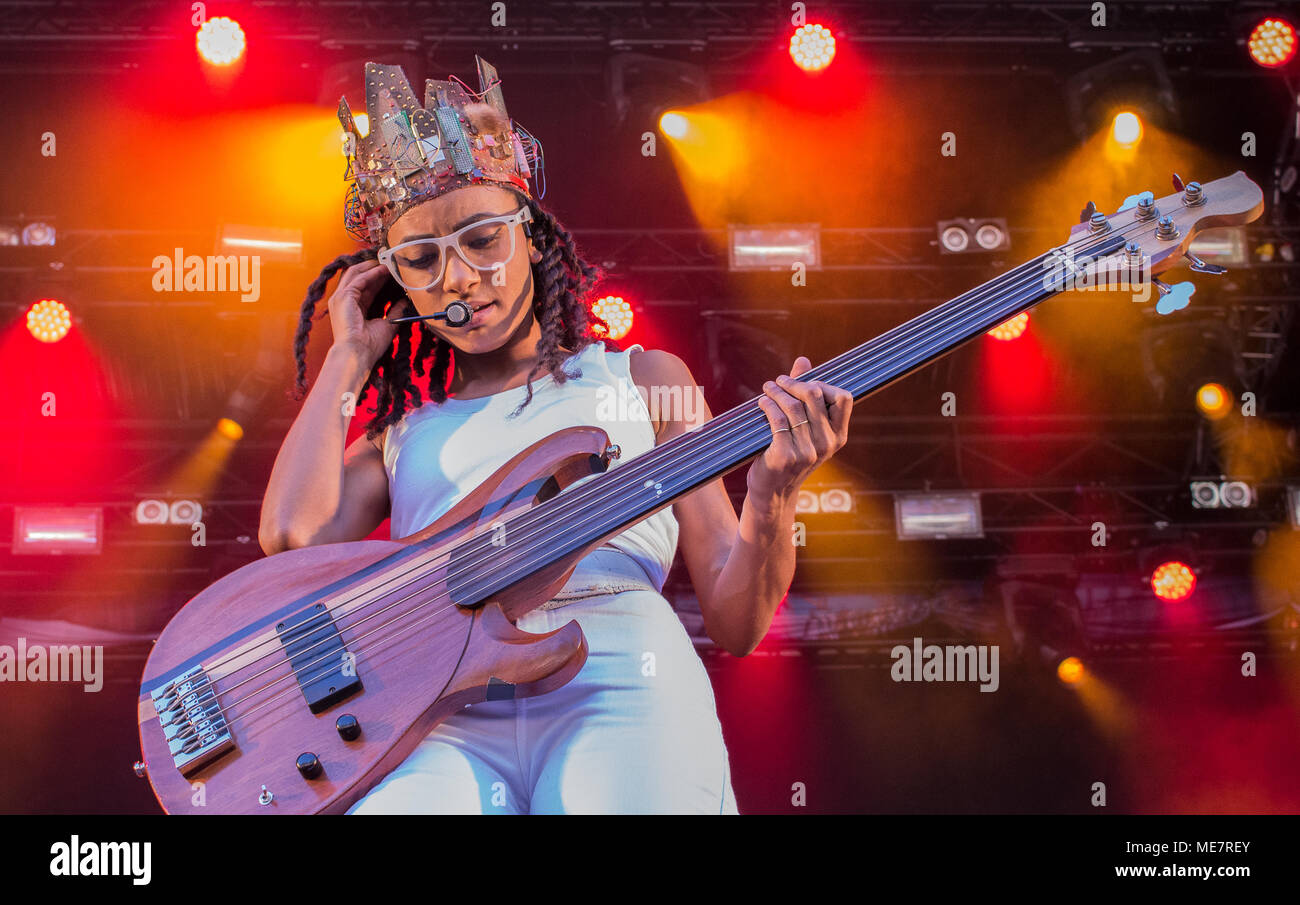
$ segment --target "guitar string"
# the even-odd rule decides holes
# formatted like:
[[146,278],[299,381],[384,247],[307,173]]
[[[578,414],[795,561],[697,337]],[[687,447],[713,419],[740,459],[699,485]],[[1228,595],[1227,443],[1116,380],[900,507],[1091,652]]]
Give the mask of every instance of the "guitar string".
[[[909,322],[899,326],[899,328],[894,328],[895,331],[901,328],[908,328],[907,333],[914,334],[920,330],[925,330],[933,326],[936,326],[935,321],[946,320],[949,322],[943,326],[948,327],[954,326],[956,321],[961,320],[963,326],[968,326],[971,321],[987,317],[993,310],[1002,305],[1007,303],[1008,299],[994,299],[992,305],[985,305],[977,301],[975,305],[965,306],[969,310],[964,311],[959,307],[959,303],[970,300],[963,297],[965,296],[959,296],[950,303],[942,307],[946,308],[952,306],[951,310],[938,314],[934,317],[928,318],[929,323],[922,323],[927,320],[926,316],[916,319],[916,323]],[[967,296],[982,292],[987,295],[989,291],[995,290],[1004,295],[1009,291],[1017,291],[1031,285],[1022,281],[1017,283],[1010,289],[1004,286],[996,285],[1001,282],[1006,282],[1010,279],[1014,280],[1021,276],[1019,272],[1028,268],[1032,269],[1040,266],[1054,253],[1061,249],[1054,249],[1046,253],[1015,269],[1002,277],[991,281],[963,295]],[[864,367],[869,370],[873,367],[886,363],[893,364],[898,355],[887,356],[883,361],[872,361],[871,358],[879,358],[879,354],[873,354],[881,350],[874,349],[865,351],[871,356],[854,362],[853,356],[842,362],[834,359],[826,364],[826,370],[834,370],[843,365],[850,365],[850,371],[856,372],[862,370]],[[1151,221],[1136,221],[1125,228],[1118,230],[1113,230],[1099,236],[1089,236],[1085,239],[1097,239],[1091,248],[1082,248],[1078,250],[1092,250],[1105,244],[1109,241],[1113,241],[1117,237],[1125,235],[1129,229],[1135,226],[1140,227],[1149,223]],[[362,622],[367,621],[398,604],[407,600],[413,595],[407,595],[407,596],[391,603],[386,607],[379,611],[371,614],[358,621],[345,625],[341,620],[345,617],[340,617],[339,626],[340,629],[346,628],[353,629]],[[387,623],[382,624],[356,640],[367,637],[382,628],[391,624],[405,615],[413,614],[416,610],[444,598],[440,596],[415,607]],[[283,676],[268,685],[256,690],[237,701],[227,706],[232,708],[257,693],[289,677]],[[318,660],[301,667],[295,667],[291,674],[296,676],[301,671],[309,669],[315,664],[320,662],[319,658]],[[736,431],[729,431],[720,437],[717,436],[711,437],[708,445],[713,445],[713,441],[720,439],[726,439],[735,435]],[[1028,305],[1024,305],[1025,299],[1015,299],[1011,308],[1030,307],[1038,303],[1032,303]],[[507,570],[522,560],[529,553],[525,552],[522,557],[516,556],[513,561],[507,563]],[[756,426],[760,423],[766,425],[765,421],[742,426],[742,430],[747,434],[753,434],[749,429]],[[461,570],[457,575],[463,574],[472,570],[477,563],[472,563],[466,568]],[[890,337],[894,331],[890,331],[872,342],[879,342]],[[525,569],[534,569],[536,564],[533,560],[525,563]],[[215,691],[214,694],[227,694],[234,688]],[[1047,293],[1059,292],[1063,287],[1047,289]],[[754,408],[751,406],[749,412],[744,412],[742,417],[754,414]],[[926,349],[923,356],[931,354],[938,350]],[[428,615],[426,619],[446,610],[445,608]],[[679,472],[673,472],[673,474],[665,479],[671,481]],[[326,642],[323,640],[307,650],[310,650]],[[732,410],[734,412],[744,408],[743,404]],[[809,375],[805,374],[800,376],[806,379]],[[836,379],[835,382],[844,382],[840,379]],[[597,515],[603,515],[605,512],[598,512]],[[269,703],[277,698],[274,698],[269,701],[263,703]],[[256,675],[261,675],[268,670],[264,670],[263,672]],[[526,540],[533,535],[529,535],[524,539]],[[906,351],[902,357],[906,359]],[[737,417],[730,420],[740,420]],[[573,508],[571,503],[568,508]],[[857,353],[861,356],[865,353]],[[948,318],[947,315],[954,315]],[[758,439],[756,436],[751,439]],[[583,526],[588,522],[584,521]],[[472,544],[467,546],[472,548]],[[348,616],[353,615],[349,612]],[[250,711],[246,716],[253,712]],[[628,488],[621,488],[625,490]],[[620,503],[624,501],[617,501]],[[1001,315],[997,318],[1000,319]]]
[[[374,651],[377,644],[371,644],[368,649],[364,649],[356,643],[391,625],[394,625],[406,616],[414,614],[416,610],[422,609],[426,606],[436,603],[445,598],[445,594],[439,596],[416,606],[397,617],[376,627],[369,632],[351,642],[350,645],[355,646],[358,655],[364,650]],[[445,607],[427,614],[385,636],[380,642],[385,645],[390,644],[400,635],[404,635],[416,628],[426,623],[451,607]],[[985,310],[967,312],[974,315],[974,317],[963,318],[963,325],[968,327],[971,320],[987,318],[994,308],[999,307],[1006,304],[1009,300],[1003,299],[1000,303],[995,305],[986,307]],[[245,718],[250,716],[258,710],[273,703],[288,694],[292,693],[293,689],[289,688],[277,695],[263,702],[244,714],[240,714],[232,719]],[[243,698],[233,704],[229,705],[232,708],[265,688],[272,687],[280,681],[282,681],[289,676],[284,676],[279,679]],[[1027,306],[1024,306],[1025,299],[1016,299],[1014,304],[1009,308],[1023,307],[1033,307],[1033,303]],[[1106,239],[1113,240],[1117,234],[1112,232],[1103,237],[1103,241],[1097,244],[1100,245],[1105,244]],[[525,575],[528,574],[527,570],[534,568],[539,563],[535,562],[525,563]],[[995,325],[1006,317],[1000,314],[989,322]],[[1046,290],[1048,294],[1060,291],[1064,287],[1057,287]],[[372,614],[358,621],[363,622],[368,620],[377,614]],[[341,625],[341,628],[355,628],[357,622],[346,626]],[[860,369],[861,362],[855,369],[856,370]],[[890,360],[897,357],[893,355]],[[514,562],[519,562],[518,557]],[[766,426],[766,422],[763,422],[763,426]],[[402,600],[409,599],[409,594],[408,597]],[[305,669],[310,667],[301,667]],[[951,322],[948,326],[952,326]]]
[[[878,343],[901,340],[904,336],[894,336],[902,329],[911,333],[930,327],[931,323],[922,323],[929,317],[931,321],[944,318],[938,312],[954,303],[972,301],[980,291],[1013,291],[1022,288],[1028,284],[1018,283],[1009,288],[997,284],[1010,280],[1019,279],[1021,271],[1034,268],[1059,249],[1053,249],[997,278],[958,296],[943,306],[918,318],[895,327],[869,342]],[[556,512],[532,510],[517,517],[518,525],[506,524],[517,532],[533,526],[543,519],[549,521],[561,515],[564,510],[571,510],[584,505],[593,497],[609,492],[610,488],[600,486],[595,482],[588,482],[587,486],[565,497],[565,501]],[[734,435],[734,431],[721,431],[736,422],[744,421],[756,411],[760,411],[751,400],[738,406],[712,420],[718,422],[708,438],[690,434],[684,436],[692,441],[706,440],[705,445],[712,446],[714,440],[725,440]],[[696,448],[687,443],[675,450],[670,443],[658,448],[662,453],[655,457],[653,448],[647,455],[640,456],[625,468],[616,470],[619,476],[629,480],[663,461],[670,459],[672,455],[688,451],[694,456],[697,452]],[[484,552],[493,555],[489,545],[477,544],[472,540],[462,547],[466,552],[456,563],[467,567],[460,572],[447,578],[453,578],[482,564],[484,557],[474,558],[473,554]],[[852,349],[800,376],[804,379],[820,379],[818,372],[835,370],[842,365],[850,364]],[[1094,247],[1105,244],[1106,240],[1124,232],[1120,230],[1105,234],[1095,243]],[[289,619],[308,610],[317,601],[312,601],[284,618]],[[214,669],[226,663],[223,659],[205,668]],[[878,350],[870,349],[858,354],[868,355],[873,354]],[[942,314],[963,313],[954,307],[952,311]],[[1085,237],[1085,241],[1099,238],[1092,235]],[[234,659],[237,655],[232,653],[227,659]],[[1081,252],[1092,248],[1080,248]],[[268,639],[267,643],[277,639]]]
[[[726,440],[735,434],[735,430],[727,430],[738,422],[746,419],[756,410],[752,400],[738,406],[716,419],[718,423],[714,430],[710,432],[709,445],[716,440]],[[446,577],[450,580],[480,566],[485,558],[478,554],[486,548],[480,546],[475,546],[472,541],[464,547],[467,552],[457,561],[457,565],[464,565],[461,571]],[[971,295],[981,290],[990,288],[993,284],[1009,280],[1018,280],[1022,271],[1033,268],[1038,262],[1038,258],[1021,265],[1010,272],[971,290],[952,301],[961,301],[965,295]],[[206,667],[205,670],[215,670],[237,659],[242,659],[258,648],[282,640],[278,638],[268,638],[249,649],[241,652],[233,652],[222,659]],[[561,515],[562,510],[571,510],[586,502],[594,494],[595,490],[573,495],[560,507],[560,511],[552,515],[548,512],[546,517],[548,521]],[[626,468],[618,470],[619,477],[634,481],[633,476],[639,477],[639,473],[652,463],[645,461],[650,456],[641,456]],[[520,518],[520,524],[516,526],[506,524],[515,529],[514,533],[524,530],[536,524],[538,519]],[[307,611],[319,601],[314,600],[295,612],[284,617],[287,621]],[[872,341],[877,342],[894,338],[890,335],[909,324],[905,322]],[[384,584],[388,584],[395,580],[417,571],[421,567],[415,567],[404,572],[390,577]],[[836,363],[836,358],[813,370],[832,369]],[[669,456],[661,454],[657,459],[668,460]],[[354,597],[341,603],[347,604],[359,598]],[[408,582],[391,590],[399,590],[411,582]],[[534,535],[530,533],[524,535],[525,541]],[[813,377],[809,372],[800,377],[809,378]],[[913,328],[923,328],[922,324],[913,324]],[[283,640],[290,641],[295,640],[291,635]],[[692,455],[696,455],[696,451],[693,446],[690,451]],[[1044,258],[1052,253],[1049,252],[1039,257]],[[609,492],[609,488],[604,488],[601,492]],[[399,603],[408,598],[404,598],[393,603]],[[597,482],[589,482],[588,487]],[[305,653],[313,648],[309,648],[301,653]],[[699,440],[697,436],[690,439]],[[248,679],[256,678],[255,674]],[[748,411],[744,411],[748,405]],[[687,446],[683,445],[683,451]],[[1003,287],[993,287],[999,289]]]
[[[737,406],[717,419],[718,423],[707,439],[706,446],[715,446],[719,438],[725,441],[735,435],[735,430],[718,430],[728,428],[747,418],[758,410],[751,401]],[[485,562],[483,557],[474,558],[473,555],[484,551],[491,554],[490,546],[474,545],[472,541],[462,548],[467,552],[458,559],[458,566],[466,566],[461,571],[446,577],[453,579]],[[1004,282],[1010,278],[1019,278],[1021,270],[1033,268],[1041,261],[1031,260],[1030,263],[1024,264],[1008,273],[971,290],[965,294],[957,296],[952,302],[962,302],[966,295],[978,294],[980,290],[989,290],[993,289],[1006,291],[1006,287],[996,286],[996,282]],[[638,456],[636,460],[626,468],[617,469],[617,474],[622,479],[632,480],[633,476],[640,477],[640,473],[660,460],[665,460],[672,457],[667,455],[660,455],[653,464],[648,460],[654,457],[651,449],[651,455]],[[594,482],[590,482],[580,493],[568,495],[565,499],[564,505],[560,508],[570,510],[586,503],[590,497],[599,493],[608,493],[609,488],[597,488]],[[926,329],[931,324],[910,324],[906,322],[892,329],[876,338],[874,342],[880,342],[886,339],[894,339],[893,335],[898,330],[910,327],[909,333],[915,333],[919,329]],[[251,651],[242,651],[242,653],[231,653],[224,659],[208,666],[208,670],[215,670],[236,658],[245,657]],[[530,519],[525,515],[519,521],[519,525],[507,525],[516,529],[514,533],[518,533],[536,525],[540,519]],[[847,364],[852,363],[852,358],[841,363],[836,358],[813,370],[818,371],[835,369],[839,364]],[[313,601],[292,614],[287,615],[285,619],[291,619],[310,609],[317,601]],[[680,453],[689,449],[685,444],[678,450],[670,450],[668,444],[658,448],[666,453]],[[545,515],[545,520],[550,520],[563,513],[558,511],[553,514],[548,510]],[[259,646],[273,642],[277,638],[269,638],[263,642],[259,642]],[[1024,286],[1024,283],[1018,283],[1010,289],[1017,290]],[[879,350],[867,350],[861,355],[870,355]],[[389,578],[389,581],[402,577],[406,572]],[[532,532],[524,535],[525,540],[533,536]],[[687,435],[691,439],[701,439],[703,437]],[[694,455],[698,451],[691,447],[689,451]],[[801,374],[801,377],[810,377],[811,373]],[[1047,252],[1043,257],[1047,257],[1053,252]],[[944,320],[940,316],[933,320]],[[962,313],[954,311],[945,313]],[[930,312],[933,316],[938,312]],[[863,363],[869,363],[866,359]]]

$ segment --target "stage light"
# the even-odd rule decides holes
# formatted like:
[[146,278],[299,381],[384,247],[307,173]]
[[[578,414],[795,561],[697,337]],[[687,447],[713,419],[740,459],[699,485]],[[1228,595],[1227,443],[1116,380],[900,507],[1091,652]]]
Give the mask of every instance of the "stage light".
[[16,506],[14,510],[14,524],[12,550],[13,554],[96,554],[101,552],[103,513],[99,507],[30,507]]
[[1294,58],[1297,46],[1296,30],[1288,21],[1271,17],[1263,20],[1252,31],[1247,42],[1250,55],[1255,62],[1267,68],[1274,68],[1284,65]]
[[802,489],[797,492],[796,503],[796,514],[803,514],[816,513],[820,511],[820,502],[817,494],[809,490]]
[[56,242],[56,231],[53,225],[42,221],[36,221],[26,225],[23,229],[21,235],[21,241],[23,245],[34,246],[54,246]]
[[241,56],[245,48],[245,35],[238,23],[227,17],[219,17],[205,21],[196,34],[196,45],[201,58],[214,65],[223,66],[231,64]]
[[941,229],[940,240],[942,250],[948,253],[963,253],[970,244],[970,234],[964,229],[958,226],[949,226]]
[[31,306],[26,315],[26,325],[31,335],[41,342],[52,343],[59,341],[67,335],[71,325],[71,318],[67,308],[61,303],[52,299],[42,299]]
[[1075,73],[1064,84],[1063,89],[1067,118],[1078,139],[1085,143],[1099,133],[1105,134],[1107,147],[1131,153],[1145,132],[1152,127],[1159,133],[1179,129],[1182,121],[1178,96],[1163,56],[1158,50],[1144,49],[1121,54]]
[[659,128],[667,136],[674,139],[683,139],[689,130],[689,121],[685,115],[674,111],[669,111],[662,114],[659,119]]
[[145,499],[137,503],[133,515],[134,522],[138,525],[147,525],[166,524],[169,516],[169,506],[165,501],[156,499]]
[[1058,678],[1065,684],[1076,684],[1083,678],[1085,670],[1082,662],[1078,657],[1070,656],[1061,660],[1057,667]]
[[1025,332],[1029,318],[1028,312],[1021,313],[988,331],[988,335],[999,341],[1009,341],[1018,338]]
[[220,435],[232,441],[239,441],[244,435],[244,429],[238,422],[232,419],[223,417],[217,422],[217,430]]
[[1202,509],[1235,508],[1248,508],[1254,505],[1256,497],[1254,488],[1248,483],[1241,481],[1192,481],[1189,486],[1193,508]]
[[808,269],[820,268],[820,227],[816,224],[777,226],[742,226],[729,224],[729,270],[736,271],[771,270],[788,272],[797,262]]
[[1219,420],[1227,415],[1232,405],[1231,397],[1225,387],[1218,383],[1210,382],[1199,387],[1196,396],[1196,404],[1201,413],[1211,420]]
[[1150,583],[1154,594],[1164,602],[1178,602],[1189,597],[1196,585],[1196,575],[1189,565],[1183,562],[1175,560],[1162,563],[1156,567],[1151,576]]
[[168,520],[172,524],[190,525],[202,520],[202,507],[198,502],[191,500],[177,500],[172,502],[169,508]]
[[631,305],[621,297],[615,296],[606,296],[597,300],[592,306],[592,313],[606,322],[609,330],[608,335],[610,339],[618,340],[626,336],[632,328],[634,317]]
[[1231,481],[1223,483],[1219,492],[1224,508],[1249,508],[1254,504],[1255,498],[1254,490],[1248,483],[1241,481]]
[[217,243],[221,254],[255,254],[265,263],[271,261],[298,264],[302,262],[303,239],[301,230],[222,224]]
[[819,24],[806,24],[796,29],[791,37],[789,45],[789,52],[792,59],[802,70],[809,72],[820,71],[829,65],[836,53],[836,42],[832,32]]
[[1122,111],[1115,116],[1112,127],[1112,137],[1120,146],[1129,147],[1137,143],[1142,136],[1142,124],[1140,118],[1134,113],[1130,111]]
[[1189,245],[1189,251],[1207,263],[1219,264],[1230,269],[1250,266],[1251,260],[1245,227],[1218,227],[1203,231],[1196,236]]
[[927,539],[942,539],[958,537],[983,537],[980,497],[977,493],[956,494],[901,494],[895,496],[896,531],[899,540]]
[[981,248],[988,251],[997,250],[1009,247],[1009,240],[1004,226],[993,220],[979,225],[975,232],[975,242]]
[[832,488],[822,491],[819,495],[820,509],[824,512],[848,513],[853,511],[854,504],[852,493],[843,488]]
[[1005,220],[1000,218],[957,218],[940,221],[936,224],[940,254],[957,254],[999,251],[1010,248],[1009,234]]
[[1216,509],[1222,506],[1220,487],[1218,483],[1210,481],[1197,481],[1190,483],[1190,490],[1193,508],[1202,509]]

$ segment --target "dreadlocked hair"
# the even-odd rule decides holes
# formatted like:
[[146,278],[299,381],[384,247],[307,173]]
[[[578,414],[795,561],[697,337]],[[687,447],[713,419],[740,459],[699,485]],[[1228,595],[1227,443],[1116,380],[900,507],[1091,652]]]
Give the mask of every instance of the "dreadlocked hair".
[[[541,261],[531,264],[534,292],[533,309],[541,328],[538,356],[527,378],[527,398],[507,417],[514,418],[533,400],[533,379],[549,374],[559,384],[581,376],[581,369],[566,373],[562,367],[568,356],[580,353],[590,344],[600,340],[612,351],[621,351],[619,344],[608,338],[608,324],[592,311],[585,300],[603,276],[603,271],[582,258],[572,236],[555,217],[531,199],[511,190],[532,211],[531,231],[534,245],[541,254]],[[370,386],[376,389],[376,415],[366,426],[366,437],[372,440],[425,401],[419,388],[411,379],[412,368],[419,377],[429,373],[430,400],[439,404],[444,402],[455,353],[452,345],[418,322],[400,325],[393,343],[375,363],[362,387],[362,396]],[[377,258],[377,249],[373,247],[339,257],[326,266],[310,285],[302,305],[293,343],[297,379],[290,398],[301,401],[307,389],[306,350],[313,323],[326,315],[328,311],[315,312],[331,278],[353,265]],[[390,274],[375,294],[367,317],[374,317],[391,306],[411,305],[403,288]]]

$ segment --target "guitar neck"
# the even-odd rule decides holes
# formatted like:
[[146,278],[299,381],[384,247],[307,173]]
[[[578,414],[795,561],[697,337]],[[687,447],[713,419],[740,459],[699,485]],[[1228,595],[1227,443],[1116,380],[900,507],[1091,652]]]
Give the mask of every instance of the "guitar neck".
[[[453,592],[458,601],[483,599],[572,552],[597,545],[704,484],[730,472],[761,454],[771,441],[771,429],[755,398],[717,416],[700,428],[666,442],[616,468],[581,483],[505,523],[505,536],[523,539],[490,553],[483,538],[472,540],[453,551],[453,557],[469,564]],[[1054,249],[800,375],[801,380],[819,380],[850,391],[855,400],[868,396],[1065,288],[1065,278]],[[1123,247],[1122,235],[1102,240],[1092,251],[1099,257]]]

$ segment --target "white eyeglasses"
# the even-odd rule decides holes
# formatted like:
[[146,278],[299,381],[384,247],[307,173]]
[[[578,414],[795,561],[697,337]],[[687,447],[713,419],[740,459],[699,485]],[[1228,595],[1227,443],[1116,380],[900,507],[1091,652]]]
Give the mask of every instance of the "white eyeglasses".
[[454,248],[465,262],[476,269],[489,271],[512,261],[516,244],[514,224],[532,222],[531,210],[525,206],[513,213],[479,220],[443,237],[420,238],[378,251],[377,258],[405,289],[417,291],[432,288],[442,280],[450,248]]

